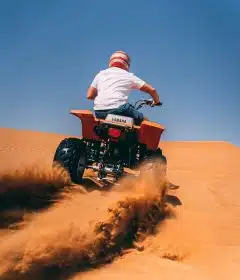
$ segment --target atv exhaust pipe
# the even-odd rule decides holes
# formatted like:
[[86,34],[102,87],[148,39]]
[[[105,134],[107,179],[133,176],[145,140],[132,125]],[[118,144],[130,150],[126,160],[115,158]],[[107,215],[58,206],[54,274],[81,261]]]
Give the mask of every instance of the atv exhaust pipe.
[[[105,166],[102,168],[105,173],[108,173],[115,174],[114,171],[114,167],[107,167]],[[86,166],[87,169],[92,169],[94,171],[99,171],[101,168],[98,166]]]
[[93,166],[89,165],[85,167],[88,169],[92,169],[94,171],[99,171],[100,170],[99,166]]
[[118,167],[120,166],[104,166],[106,165],[102,166],[98,165],[99,166],[93,166],[89,165],[85,167],[88,169],[92,169],[94,171],[101,171],[107,174],[116,175],[118,175],[122,173],[122,170]]

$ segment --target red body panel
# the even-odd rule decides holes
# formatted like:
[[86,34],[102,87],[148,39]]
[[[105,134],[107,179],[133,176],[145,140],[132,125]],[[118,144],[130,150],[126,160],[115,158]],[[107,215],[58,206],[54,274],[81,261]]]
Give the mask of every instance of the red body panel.
[[164,130],[164,128],[160,125],[156,123],[147,121],[143,121],[141,124],[140,128],[138,130],[138,141],[143,144],[146,144],[148,148],[148,149],[156,150],[159,144],[161,135]]
[[[141,125],[142,126],[134,126],[134,127],[138,132],[138,141],[143,144],[146,144],[148,148],[154,150],[158,147],[161,135],[164,130],[164,127],[156,123],[147,121],[143,121]],[[72,110],[71,113],[72,114],[80,118],[82,123],[82,133],[84,138],[86,138],[96,140],[100,140],[100,138],[94,134],[94,127],[100,122],[104,122],[104,120],[100,120],[95,118],[92,112],[88,110]]]
[[92,112],[88,110],[72,110],[71,113],[72,114],[80,118],[82,123],[82,134],[83,138],[86,138],[95,140],[99,140],[99,137],[95,135],[94,131],[94,127],[98,124],[99,121],[95,118]]

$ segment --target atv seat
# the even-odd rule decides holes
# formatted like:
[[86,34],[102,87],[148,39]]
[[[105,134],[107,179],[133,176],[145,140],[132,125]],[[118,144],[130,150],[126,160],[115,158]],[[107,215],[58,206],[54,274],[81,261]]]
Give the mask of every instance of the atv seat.
[[83,119],[86,120],[88,119],[98,123],[106,123],[113,124],[117,126],[128,127],[134,127],[134,119],[132,118],[119,115],[110,114],[109,113],[105,119],[96,118],[93,113],[93,112],[86,110],[72,110],[71,112],[72,114],[78,116],[83,122]]

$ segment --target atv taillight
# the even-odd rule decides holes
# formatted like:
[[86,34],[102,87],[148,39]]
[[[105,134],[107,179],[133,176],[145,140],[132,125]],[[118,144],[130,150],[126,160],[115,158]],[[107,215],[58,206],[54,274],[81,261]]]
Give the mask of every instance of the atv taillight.
[[108,133],[109,136],[113,138],[119,138],[121,135],[121,130],[114,128],[109,128]]

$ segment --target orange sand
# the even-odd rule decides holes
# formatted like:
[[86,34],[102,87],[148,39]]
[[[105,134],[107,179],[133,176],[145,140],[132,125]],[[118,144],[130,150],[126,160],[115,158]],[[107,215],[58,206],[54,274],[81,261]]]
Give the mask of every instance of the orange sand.
[[[131,231],[132,220],[136,215],[143,224],[148,226],[166,211],[161,204],[164,181],[155,174],[147,174],[134,184],[126,180],[121,188],[107,192],[98,189],[92,184],[91,189],[82,187],[63,188],[69,184],[69,179],[65,173],[51,171],[52,158],[57,144],[66,136],[9,129],[0,129],[0,200],[1,204],[0,215],[0,279],[53,279],[149,279],[173,280],[178,279],[240,279],[240,178],[239,174],[240,162],[240,148],[225,142],[165,142],[161,144],[169,162],[168,179],[181,186],[178,190],[169,192],[166,199],[175,214],[160,221],[154,234],[148,233],[142,243],[144,250],[139,251],[135,249],[123,250],[120,255],[115,250],[124,243],[121,238],[126,238]],[[108,227],[114,225],[110,230],[98,234],[94,231],[99,227],[99,223],[106,223]],[[157,204],[159,209],[154,212],[151,207]],[[107,256],[101,256],[101,250],[108,252]],[[116,220],[115,213],[122,218]],[[93,265],[101,263],[96,269]],[[51,271],[46,269],[51,265]],[[17,192],[20,187],[22,192]],[[109,207],[113,212],[108,212]],[[83,267],[84,262],[88,264]],[[106,235],[110,232],[111,236]]]

